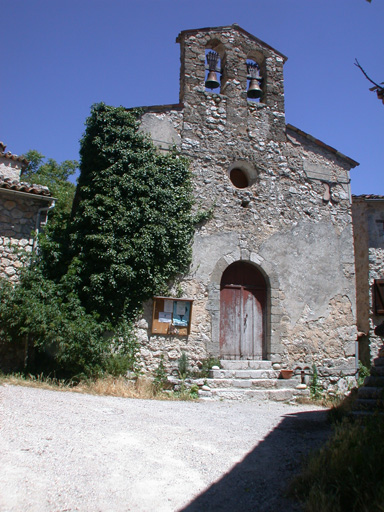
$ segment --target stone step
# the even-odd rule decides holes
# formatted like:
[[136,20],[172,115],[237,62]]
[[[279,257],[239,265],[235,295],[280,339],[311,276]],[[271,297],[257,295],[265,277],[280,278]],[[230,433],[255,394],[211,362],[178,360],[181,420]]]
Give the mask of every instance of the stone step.
[[280,376],[280,371],[276,370],[268,369],[257,369],[259,370],[251,369],[245,369],[241,370],[237,369],[218,369],[220,370],[211,369],[209,372],[209,378],[218,379],[276,379]]
[[272,365],[271,361],[259,360],[220,360],[221,368],[225,370],[244,370],[248,369],[259,370],[263,369],[264,370],[272,370]]
[[238,379],[216,378],[207,378],[205,384],[211,388],[237,388],[244,389],[248,388],[253,389],[279,389],[283,388],[292,389],[296,389],[297,385],[301,383],[301,378],[283,379],[270,378],[264,379]]
[[284,402],[292,400],[299,395],[308,395],[310,390],[296,390],[283,388],[281,389],[245,389],[241,390],[233,388],[218,388],[211,390],[211,395],[210,399],[217,400],[243,400],[266,401],[284,401]]
[[371,368],[371,376],[384,376],[384,366],[375,366]]
[[379,366],[381,366],[379,367],[384,366],[384,357],[379,357],[374,359],[373,363],[375,367]]
[[360,387],[357,393],[358,399],[363,399],[367,398],[376,399],[383,399],[384,397],[384,389],[380,387]]
[[384,415],[384,411],[376,410],[377,411],[365,410],[354,410],[350,413],[353,417],[358,418],[363,418],[374,415],[376,416],[377,415],[381,417],[383,417]]
[[354,406],[354,410],[361,410],[370,411],[379,410],[383,411],[384,409],[384,400],[380,399],[364,398],[359,398],[355,401]]
[[364,381],[364,386],[367,387],[384,387],[384,376],[368,376]]

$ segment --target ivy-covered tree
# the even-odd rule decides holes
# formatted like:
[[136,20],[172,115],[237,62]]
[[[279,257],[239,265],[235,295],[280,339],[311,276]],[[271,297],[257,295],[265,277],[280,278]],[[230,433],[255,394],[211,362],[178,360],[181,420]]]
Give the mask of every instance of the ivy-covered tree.
[[122,107],[114,108],[101,103],[94,106],[87,121],[85,134],[81,142],[81,154],[80,174],[72,224],[72,242],[73,256],[72,269],[76,270],[79,296],[88,311],[97,311],[101,319],[116,323],[123,314],[132,320],[144,302],[155,294],[164,293],[170,280],[188,268],[191,256],[191,241],[194,229],[193,217],[191,212],[193,200],[188,162],[174,150],[167,154],[160,154],[147,135],[139,131],[140,110],[127,110]]

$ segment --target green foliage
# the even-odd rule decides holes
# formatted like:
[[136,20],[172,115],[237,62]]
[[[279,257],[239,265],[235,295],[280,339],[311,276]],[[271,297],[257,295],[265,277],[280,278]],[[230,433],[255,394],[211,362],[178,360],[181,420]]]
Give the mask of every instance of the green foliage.
[[128,371],[138,374],[140,373],[140,369],[138,365],[139,359],[139,354],[140,346],[138,341],[133,332],[132,324],[123,318],[117,326],[116,326],[114,334],[110,341],[110,353],[108,349],[105,367],[106,373],[115,376],[126,375]]
[[189,392],[189,393],[192,399],[196,399],[198,398],[198,394],[199,388],[196,384],[194,384],[190,387]]
[[54,220],[55,216],[63,216],[68,217],[71,211],[75,190],[75,185],[68,180],[73,175],[78,167],[78,162],[68,160],[59,164],[53,159],[49,159],[45,161],[45,156],[35,150],[29,150],[24,156],[29,162],[28,167],[22,172],[21,179],[27,182],[46,186],[49,188],[51,195],[57,199],[55,210],[52,212],[51,223],[58,222],[59,219]]
[[315,364],[313,364],[312,369],[312,375],[310,383],[310,395],[313,400],[318,400],[322,398],[322,394],[320,384],[318,378],[318,373],[317,368]]
[[300,476],[296,478],[291,487],[292,493],[304,503],[306,511],[317,512],[368,512],[384,510],[384,419],[380,416],[374,416],[362,422],[358,421],[345,420],[335,428],[335,432],[329,442],[318,452],[312,455],[306,464]]
[[363,385],[365,378],[369,376],[370,374],[370,369],[363,365],[363,364],[360,360],[359,363],[359,370],[358,375],[357,384],[359,387]]
[[78,167],[78,162],[69,160],[59,163],[52,159],[45,160],[45,156],[35,150],[30,150],[23,156],[30,162],[27,168],[23,171],[21,179],[31,183],[47,186],[51,194],[55,199],[55,206],[53,210],[49,212],[49,221],[44,232],[39,238],[39,244],[41,259],[41,263],[44,267],[46,276],[57,281],[66,271],[66,261],[69,242],[67,229],[75,193],[75,185],[68,180],[73,175]]
[[216,366],[221,367],[221,363],[219,358],[213,356],[209,356],[209,357],[203,360],[202,359],[202,364],[200,370],[193,375],[197,378],[208,378],[209,376],[209,370],[214,366]]
[[[169,282],[188,268],[191,257],[191,242],[194,230],[193,199],[188,162],[174,151],[167,155],[160,154],[147,136],[139,131],[140,110],[129,111],[100,104],[93,107],[81,145],[81,171],[73,209],[74,185],[67,180],[75,171],[78,162],[67,161],[60,164],[33,150],[24,155],[31,162],[23,176],[23,180],[47,186],[57,201],[46,230],[39,238],[39,251],[31,266],[22,272],[20,282],[13,288],[5,282],[0,282],[0,337],[15,342],[27,342],[27,346],[33,347],[35,366],[30,356],[27,370],[50,372],[66,377],[76,375],[95,376],[106,372],[115,375],[138,370],[137,362],[138,346],[130,327],[143,302],[154,295],[167,292]],[[104,335],[108,330],[117,334],[113,337]]]
[[[120,369],[124,358],[124,370],[133,367],[137,349],[131,337],[122,337],[118,328],[119,335],[114,338],[105,337],[106,325],[98,321],[95,316],[86,313],[77,296],[62,283],[57,284],[44,276],[40,267],[34,265],[22,272],[20,282],[13,287],[6,280],[0,280],[0,338],[12,342],[20,342],[27,340],[29,346],[33,347],[34,357],[30,358],[26,370],[35,373],[43,372],[48,373],[53,372],[56,376],[67,377],[76,375],[97,376],[114,368],[116,374],[117,354],[120,358]],[[124,323],[121,328],[127,329]]]
[[157,393],[163,390],[165,387],[167,383],[167,373],[164,364],[164,357],[165,356],[161,355],[159,364],[155,371],[154,376],[154,384],[155,392]]
[[189,374],[189,363],[187,354],[184,352],[182,352],[181,356],[178,360],[178,372],[181,379],[185,380],[186,378]]
[[156,294],[164,293],[170,280],[188,268],[191,256],[191,241],[194,229],[191,211],[193,200],[188,162],[174,151],[167,155],[160,154],[146,135],[138,131],[140,110],[128,111],[121,107],[117,108],[99,104],[94,106],[87,122],[86,131],[81,143],[81,159],[78,196],[72,227],[72,240],[73,254],[77,258],[78,290],[82,302],[88,311],[97,311],[101,318],[115,323],[123,314],[133,319],[144,301]]

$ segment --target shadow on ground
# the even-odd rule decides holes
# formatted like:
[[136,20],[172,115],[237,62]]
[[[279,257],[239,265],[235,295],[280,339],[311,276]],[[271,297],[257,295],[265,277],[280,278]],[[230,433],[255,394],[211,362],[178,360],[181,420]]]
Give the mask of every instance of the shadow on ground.
[[292,512],[301,511],[299,504],[292,501],[284,495],[288,484],[294,475],[299,472],[302,459],[309,453],[322,445],[330,435],[330,427],[327,421],[327,411],[321,410],[286,415],[276,428],[262,441],[240,462],[231,470],[188,505],[178,512],[235,512],[239,511],[270,512]]

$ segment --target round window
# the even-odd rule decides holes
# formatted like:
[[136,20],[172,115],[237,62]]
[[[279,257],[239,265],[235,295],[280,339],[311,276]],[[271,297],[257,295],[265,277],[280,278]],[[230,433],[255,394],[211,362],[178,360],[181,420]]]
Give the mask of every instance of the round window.
[[238,168],[235,168],[230,171],[230,179],[233,185],[237,188],[246,188],[249,186],[249,182],[248,178],[246,174],[243,170]]

